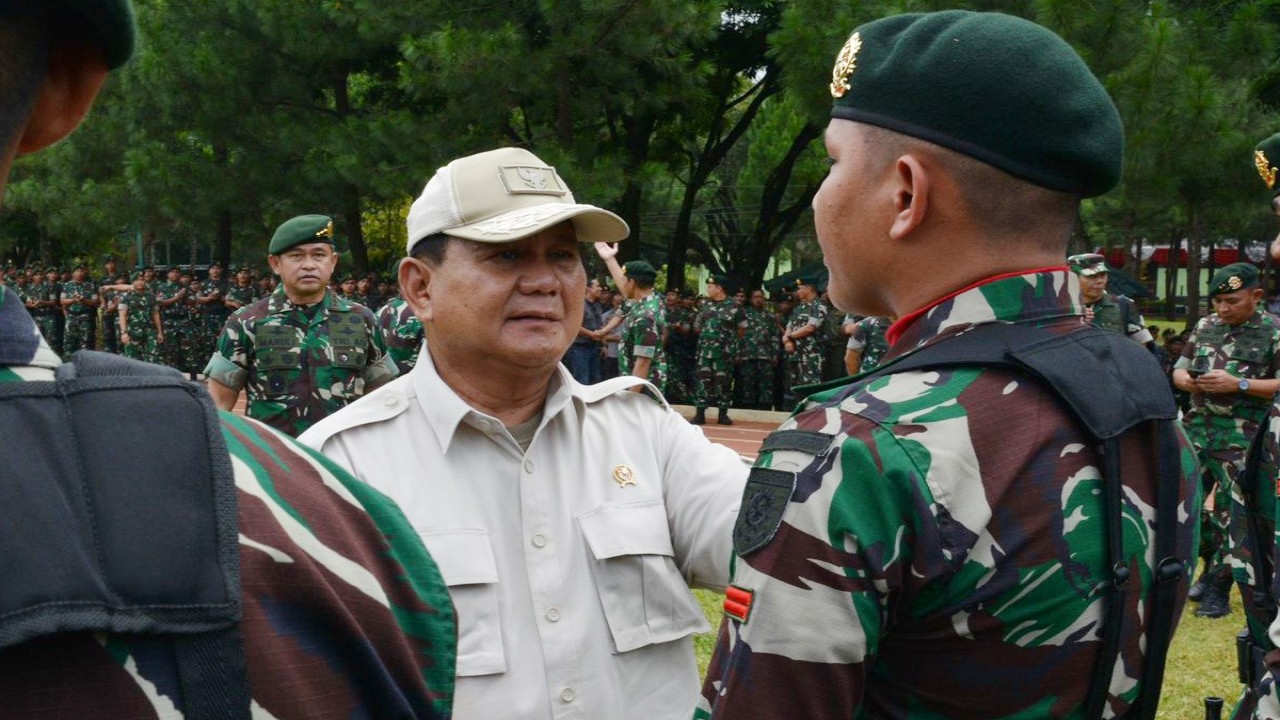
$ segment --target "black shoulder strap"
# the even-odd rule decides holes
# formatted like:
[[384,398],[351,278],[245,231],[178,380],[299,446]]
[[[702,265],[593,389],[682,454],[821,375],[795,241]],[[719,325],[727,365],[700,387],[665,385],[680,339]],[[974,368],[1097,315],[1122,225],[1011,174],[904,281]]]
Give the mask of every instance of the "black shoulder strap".
[[1086,701],[1086,718],[1102,718],[1120,648],[1125,590],[1131,573],[1123,549],[1120,435],[1144,423],[1155,423],[1158,461],[1156,558],[1153,615],[1148,626],[1147,659],[1141,674],[1140,696],[1131,706],[1128,717],[1143,720],[1153,719],[1159,699],[1165,659],[1175,623],[1176,591],[1186,563],[1176,556],[1177,509],[1181,484],[1180,457],[1174,425],[1178,410],[1161,368],[1148,351],[1119,333],[1090,326],[1065,334],[1055,334],[1029,325],[995,323],[979,325],[903,356],[853,380],[860,385],[886,375],[913,370],[971,366],[1002,366],[1029,376],[1052,388],[1102,445],[1106,544],[1111,577],[1106,584],[1100,654]]
[[55,372],[55,382],[0,383],[0,428],[9,447],[22,451],[0,453],[0,510],[4,515],[6,545],[0,561],[0,649],[52,633],[92,631],[157,635],[171,640],[181,686],[181,705],[188,718],[249,718],[249,688],[240,629],[241,607],[237,503],[233,472],[217,412],[206,391],[176,371],[103,353],[81,352]]

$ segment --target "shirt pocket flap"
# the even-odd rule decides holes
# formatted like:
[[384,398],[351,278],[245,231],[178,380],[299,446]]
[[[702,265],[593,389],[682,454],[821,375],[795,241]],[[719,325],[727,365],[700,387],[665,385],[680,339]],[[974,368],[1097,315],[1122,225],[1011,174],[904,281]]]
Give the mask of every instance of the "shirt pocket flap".
[[496,564],[488,533],[481,529],[452,529],[421,532],[420,536],[438,566],[445,581],[448,586],[497,583],[498,579]]
[[579,525],[595,558],[601,560],[631,555],[654,555],[675,556],[664,506],[659,498],[636,503],[603,505],[579,517]]

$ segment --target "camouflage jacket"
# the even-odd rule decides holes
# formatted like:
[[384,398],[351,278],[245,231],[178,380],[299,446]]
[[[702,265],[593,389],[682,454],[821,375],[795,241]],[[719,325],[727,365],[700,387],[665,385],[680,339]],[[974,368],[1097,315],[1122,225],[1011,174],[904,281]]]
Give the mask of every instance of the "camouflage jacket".
[[156,284],[154,290],[157,301],[174,299],[183,294],[182,298],[168,305],[163,305],[159,307],[162,321],[168,326],[172,324],[179,324],[189,322],[191,318],[190,310],[184,301],[187,296],[182,292],[186,289],[179,283],[165,280]]
[[794,357],[808,354],[821,356],[825,348],[824,338],[827,310],[819,298],[808,302],[797,304],[792,310],[787,321],[787,332],[793,332],[810,325],[815,326],[818,330],[804,337],[792,338],[795,349]]
[[880,364],[889,348],[886,337],[886,332],[892,323],[888,318],[872,316],[867,316],[856,322],[854,330],[847,344],[847,348],[861,352],[859,372],[866,372],[875,368]]
[[241,303],[241,307],[246,307],[254,303],[258,298],[256,285],[251,284],[243,286],[232,283],[228,288],[224,296],[224,300],[230,300]]
[[656,292],[652,292],[643,299],[632,303],[623,326],[623,331],[619,346],[619,367],[630,373],[634,368],[635,357],[647,357],[652,359],[647,379],[661,391],[665,390],[666,368],[664,345],[667,329],[663,300]]
[[246,389],[248,402],[247,414],[295,437],[319,420],[396,376],[397,371],[371,311],[328,292],[320,304],[306,309],[289,302],[282,284],[273,294],[235,312],[224,327],[204,374],[232,389]]
[[388,353],[401,375],[408,373],[415,365],[425,337],[423,325],[412,309],[403,298],[397,296],[392,298],[377,311],[377,325],[385,343]]
[[708,300],[702,307],[697,316],[695,323],[695,329],[698,334],[698,342],[700,353],[704,346],[718,346],[731,355],[737,351],[738,331],[744,321],[744,310],[730,298],[717,302]]
[[779,355],[781,332],[776,314],[766,309],[759,310],[748,306],[745,310],[745,332],[742,339],[741,352],[743,359],[752,360],[776,360]]
[[[896,718],[1037,720],[1080,717],[1099,652],[1100,595],[1109,576],[1096,444],[1053,391],[1005,368],[959,368],[905,372],[852,383],[811,396],[767,441],[747,485],[734,536],[733,578],[724,602],[727,613],[696,717]],[[922,311],[896,340],[886,360],[941,342],[978,323],[1030,322],[1057,334],[1080,328],[1077,278],[1062,269],[989,280]],[[1123,435],[1120,476],[1124,478],[1124,548],[1143,596],[1123,617],[1121,646],[1110,689],[1111,709],[1120,716],[1137,691],[1153,581],[1145,558],[1154,541],[1157,470],[1145,428]],[[1200,495],[1195,455],[1178,432],[1182,476],[1176,540],[1180,558],[1194,558]]]
[[120,298],[118,306],[126,309],[126,318],[125,331],[131,335],[139,338],[153,335],[157,332],[152,313],[157,310],[155,294],[151,291],[145,289],[141,291],[128,290]]
[[1104,293],[1102,299],[1090,306],[1093,312],[1092,325],[1102,328],[1110,329],[1130,337],[1146,332],[1145,322],[1133,300],[1123,295]]
[[[69,299],[73,297],[79,297],[90,300],[98,299],[97,287],[94,283],[87,281],[69,281],[61,284],[61,297]],[[97,306],[85,303],[77,302],[65,307],[66,313],[74,315],[87,315],[95,312]]]
[[[60,283],[56,282],[52,283],[45,281],[29,285],[27,293],[27,300],[33,302],[60,301]],[[60,309],[55,305],[32,308],[31,313],[35,315],[45,315],[60,314]]]
[[[1240,378],[1276,378],[1280,371],[1280,318],[1260,309],[1250,318],[1236,327],[1228,325],[1215,313],[1201,319],[1194,328],[1175,367],[1190,370],[1197,366],[1205,371],[1220,369]],[[1191,407],[1183,419],[1189,434],[1198,447],[1217,449],[1240,449],[1247,448],[1270,404],[1267,399],[1254,397],[1243,393],[1213,394],[1196,393],[1191,396]]]
[[[285,718],[394,717],[444,719],[450,717],[455,659],[455,617],[443,578],[413,529],[395,504],[322,456],[245,418],[221,412],[222,433],[232,457],[238,499],[243,615],[241,624],[255,716]],[[185,707],[169,647],[145,636],[75,633],[34,640],[0,652],[0,704],[6,717],[91,720],[128,717],[143,720],[181,720]],[[50,381],[60,361],[41,338],[30,317],[7,290],[0,288],[0,382]],[[111,427],[102,432],[129,432],[128,428]]]

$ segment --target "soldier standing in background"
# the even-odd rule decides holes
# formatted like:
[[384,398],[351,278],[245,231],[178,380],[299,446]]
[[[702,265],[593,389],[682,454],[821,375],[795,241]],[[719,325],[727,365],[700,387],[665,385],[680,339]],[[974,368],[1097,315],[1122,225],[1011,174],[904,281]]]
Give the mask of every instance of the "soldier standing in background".
[[629,374],[646,379],[662,393],[666,387],[667,365],[665,350],[667,335],[667,324],[663,299],[654,289],[657,271],[648,261],[636,260],[621,265],[616,261],[617,245],[598,242],[595,246],[596,252],[605,263],[618,289],[631,303],[624,319],[615,318],[601,330],[605,335],[620,323],[623,327],[619,347],[619,374]]
[[195,370],[186,366],[186,361],[190,354],[191,335],[189,331],[191,318],[186,302],[189,292],[180,282],[181,270],[175,264],[167,269],[165,279],[155,284],[154,289],[164,332],[159,351],[159,362],[191,375],[194,380]]
[[45,271],[44,280],[34,285],[29,292],[27,306],[42,335],[56,354],[62,357],[63,351],[63,326],[60,299],[60,286],[59,273],[56,267],[50,266]]
[[1246,452],[1280,384],[1276,374],[1280,369],[1280,320],[1259,307],[1262,297],[1258,269],[1249,263],[1234,263],[1217,270],[1210,282],[1210,296],[1215,312],[1199,320],[1172,371],[1174,386],[1191,394],[1191,407],[1182,420],[1199,456],[1206,494],[1212,491],[1212,507],[1202,511],[1202,539],[1200,553],[1207,564],[1192,598],[1201,600],[1198,615],[1213,618],[1228,615],[1233,566],[1244,562],[1236,547],[1243,534],[1242,520],[1231,514],[1232,500],[1244,504],[1235,480],[1244,467]]
[[733,425],[728,413],[732,403],[732,385],[734,361],[738,353],[738,344],[744,332],[745,317],[742,308],[727,295],[726,286],[729,278],[719,274],[712,274],[706,282],[707,299],[696,317],[694,327],[697,334],[696,383],[694,398],[695,414],[691,422],[700,425],[706,422],[706,408],[713,404],[719,407],[718,425]]
[[819,297],[816,277],[806,276],[796,279],[795,283],[798,302],[791,310],[782,339],[787,362],[787,378],[785,392],[788,404],[799,399],[794,389],[799,386],[818,384],[822,381],[824,350],[823,333],[827,312]]
[[740,370],[741,382],[735,390],[735,395],[741,406],[755,409],[770,410],[773,406],[776,370],[780,353],[782,327],[775,313],[766,307],[764,290],[756,289],[751,292],[749,304],[744,310],[744,333],[740,348]]
[[[252,304],[257,300],[257,290],[253,282],[250,269],[246,266],[240,266],[235,274],[235,283],[226,291],[223,303],[228,310],[228,316],[232,312]],[[220,333],[222,328],[218,327]]]
[[283,281],[275,293],[233,313],[222,331],[217,347],[204,370],[211,394],[220,408],[231,411],[241,390],[247,390],[248,414],[295,438],[318,421],[393,378],[397,373],[371,310],[337,296],[327,288],[338,261],[332,219],[323,215],[302,215],[286,221],[276,230],[269,245],[268,262]]
[[689,297],[680,289],[669,289],[666,293],[664,309],[668,332],[666,343],[667,377],[665,395],[669,402],[684,403],[693,401],[696,385],[696,349],[698,338],[695,323],[697,313],[696,298]]
[[231,311],[225,302],[230,284],[223,275],[224,269],[220,262],[216,261],[210,265],[207,278],[202,284],[199,292],[194,293],[195,301],[200,308],[199,319],[204,324],[200,334],[202,342],[197,346],[197,354],[201,359],[194,367],[201,367],[213,351],[216,340]]
[[86,278],[87,268],[82,264],[73,268],[71,280],[61,285],[60,292],[60,303],[65,316],[64,352],[68,357],[81,349],[94,349],[94,327],[96,323],[99,300],[97,287]]
[[386,346],[388,354],[396,366],[400,375],[407,374],[416,364],[425,336],[423,324],[406,301],[397,294],[389,299],[376,313],[377,325]]
[[1085,308],[1085,318],[1095,326],[1119,332],[1150,349],[1154,349],[1154,340],[1139,310],[1133,300],[1125,296],[1107,292],[1109,268],[1103,255],[1095,253],[1073,255],[1068,258],[1068,266],[1080,277],[1081,293]]
[[117,313],[123,356],[147,362],[159,362],[159,349],[165,339],[155,292],[147,286],[145,273],[136,273],[131,290],[124,292],[119,301]]
[[892,322],[888,317],[869,316],[854,321],[846,346],[845,364],[848,375],[854,375],[871,370],[878,366],[889,348],[886,337],[886,333]]

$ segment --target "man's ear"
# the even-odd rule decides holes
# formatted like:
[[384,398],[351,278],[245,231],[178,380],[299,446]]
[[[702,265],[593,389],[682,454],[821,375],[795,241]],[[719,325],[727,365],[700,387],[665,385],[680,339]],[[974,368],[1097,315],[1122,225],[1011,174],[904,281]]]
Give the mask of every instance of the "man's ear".
[[281,262],[279,256],[275,255],[268,255],[267,260],[272,273],[277,276],[280,276],[280,264]]
[[907,154],[896,159],[890,181],[894,184],[892,196],[895,214],[889,232],[890,239],[899,240],[905,238],[924,222],[930,201],[931,180],[929,171],[917,157]]
[[32,153],[58,142],[76,129],[91,107],[108,74],[107,66],[96,48],[85,42],[71,43],[55,43],[51,49],[47,73],[17,146],[18,154]]
[[411,256],[402,259],[399,264],[397,276],[401,295],[413,310],[414,314],[424,325],[433,319],[433,309],[430,282],[432,278],[432,268],[427,262]]

